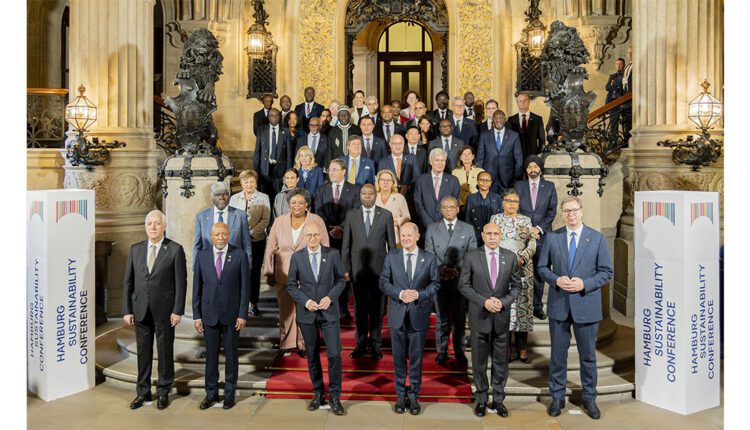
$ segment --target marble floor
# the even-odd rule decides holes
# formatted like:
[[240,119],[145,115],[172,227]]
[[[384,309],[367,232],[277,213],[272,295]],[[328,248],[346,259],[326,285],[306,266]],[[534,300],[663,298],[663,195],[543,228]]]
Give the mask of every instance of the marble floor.
[[473,404],[423,403],[423,411],[419,416],[397,415],[391,411],[392,403],[377,401],[343,401],[346,412],[344,416],[335,416],[326,409],[308,413],[305,400],[266,399],[260,396],[240,396],[237,405],[228,412],[218,407],[203,411],[197,408],[203,396],[197,393],[186,396],[171,395],[171,406],[163,411],[156,410],[155,403],[131,412],[128,406],[134,395],[132,389],[110,382],[105,382],[88,391],[46,403],[30,394],[27,399],[28,429],[202,429],[302,429],[307,430],[330,429],[382,430],[389,429],[461,430],[478,429],[528,429],[539,430],[552,429],[683,430],[705,430],[724,428],[723,406],[687,416],[672,413],[631,399],[599,402],[603,417],[596,422],[568,403],[561,417],[549,418],[543,403],[506,403],[511,417],[504,419],[493,414],[480,419],[473,415]]

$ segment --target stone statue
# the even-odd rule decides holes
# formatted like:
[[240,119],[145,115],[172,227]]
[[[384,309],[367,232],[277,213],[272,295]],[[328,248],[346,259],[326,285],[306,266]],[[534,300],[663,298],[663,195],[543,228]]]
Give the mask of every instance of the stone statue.
[[265,10],[264,5],[264,0],[253,0],[253,6],[254,10],[253,17],[256,23],[261,23],[259,24],[267,25],[268,14]]

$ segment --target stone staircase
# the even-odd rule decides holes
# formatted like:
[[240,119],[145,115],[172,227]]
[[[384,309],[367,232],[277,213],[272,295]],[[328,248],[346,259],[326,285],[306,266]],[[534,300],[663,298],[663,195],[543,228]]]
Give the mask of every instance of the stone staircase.
[[[243,395],[264,394],[267,379],[271,376],[271,365],[279,340],[278,325],[278,309],[273,290],[266,290],[261,292],[261,317],[251,317],[246,328],[241,333],[240,340],[238,388]],[[634,391],[634,330],[607,319],[601,322],[597,343],[598,393],[601,400],[632,398]],[[509,364],[509,377],[506,387],[507,400],[535,401],[549,396],[548,385],[548,371],[550,351],[550,339],[547,321],[535,320],[534,329],[529,336],[529,363],[514,361]],[[97,331],[96,367],[98,375],[133,389],[137,378],[136,338],[134,328],[115,324],[113,329]],[[175,346],[175,391],[182,394],[193,392],[202,393],[204,388],[204,365],[202,337],[195,332],[190,318],[184,318],[176,330]],[[573,337],[568,359],[568,395],[578,399],[581,394],[580,367]],[[152,379],[156,381],[156,358],[155,354]],[[220,379],[223,379],[223,370],[220,365]],[[349,354],[348,349],[341,354]]]

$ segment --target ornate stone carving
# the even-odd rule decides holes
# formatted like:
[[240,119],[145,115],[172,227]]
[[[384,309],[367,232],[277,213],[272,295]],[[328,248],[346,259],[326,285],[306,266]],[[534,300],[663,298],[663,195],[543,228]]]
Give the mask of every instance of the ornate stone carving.
[[92,189],[96,191],[95,195],[96,209],[101,212],[108,212],[137,209],[148,210],[155,206],[156,177],[155,173],[149,173],[138,171],[128,171],[111,174],[102,169],[98,169],[94,171],[88,171],[83,168],[66,168],[64,183],[64,188],[69,189],[77,188],[84,189]]
[[618,45],[628,41],[631,27],[631,17],[627,16],[599,16],[597,17],[582,17],[579,21],[577,28],[581,38],[591,54],[590,64],[594,66],[596,70],[600,69],[603,62],[611,57],[611,49]]
[[336,30],[334,26],[334,16],[333,12],[336,8],[337,0],[301,0],[300,7],[300,28],[299,83],[300,92],[296,98],[302,100],[305,96],[301,93],[306,86],[313,86],[316,90],[316,99],[321,100],[330,100],[336,98],[334,92],[335,61],[334,52],[333,35]]
[[379,0],[352,0],[348,6],[346,23],[347,33],[355,34],[362,30],[367,24],[373,21],[377,21],[383,24],[400,21],[409,20],[423,22],[435,32],[445,32],[448,28],[447,14],[444,2],[440,0],[394,0],[386,2]]
[[458,62],[458,88],[455,90],[456,94],[462,94],[468,91],[472,91],[476,97],[486,100],[493,96],[492,85],[493,56],[488,54],[488,42],[492,33],[492,19],[488,18],[493,16],[492,2],[488,1],[466,0],[456,0],[458,15],[460,20],[458,32],[459,41]]

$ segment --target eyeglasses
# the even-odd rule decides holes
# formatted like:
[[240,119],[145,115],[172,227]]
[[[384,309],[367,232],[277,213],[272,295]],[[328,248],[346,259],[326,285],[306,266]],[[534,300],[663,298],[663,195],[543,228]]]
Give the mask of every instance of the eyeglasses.
[[519,200],[503,199],[503,202],[510,204],[519,204],[520,202]]
[[492,179],[485,178],[482,178],[478,179],[478,182],[492,182]]
[[387,178],[381,178],[380,177],[379,182],[394,182],[391,179]]
[[454,209],[458,207],[455,205],[443,205],[442,208],[447,209]]
[[565,209],[561,211],[566,215],[573,213],[571,214],[577,214],[582,208],[578,207],[580,208],[570,209]]
[[319,233],[308,233],[304,235],[307,237],[319,237],[322,235]]

